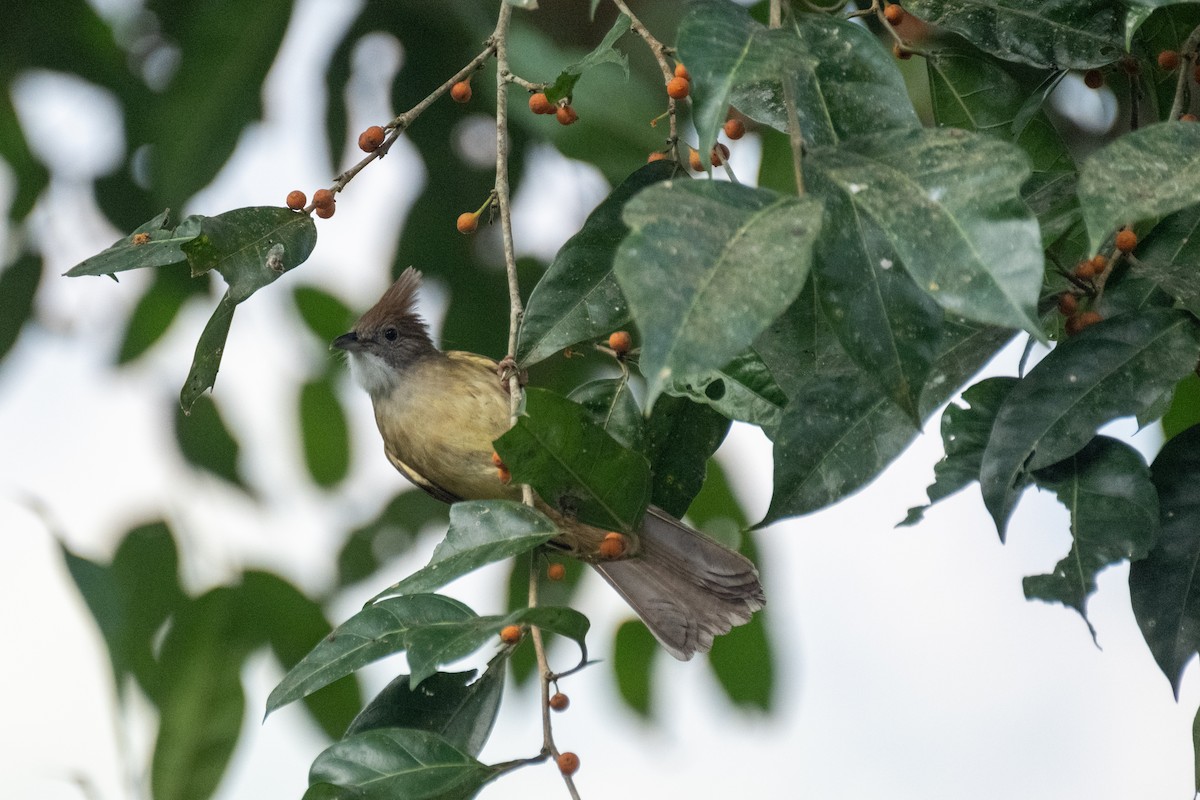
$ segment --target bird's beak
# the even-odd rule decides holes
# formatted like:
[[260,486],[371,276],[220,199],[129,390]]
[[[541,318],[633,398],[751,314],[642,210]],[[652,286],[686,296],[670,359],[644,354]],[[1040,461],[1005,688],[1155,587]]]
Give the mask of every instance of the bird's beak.
[[347,351],[357,351],[363,348],[356,332],[352,331],[336,338],[331,344],[331,349],[339,349]]

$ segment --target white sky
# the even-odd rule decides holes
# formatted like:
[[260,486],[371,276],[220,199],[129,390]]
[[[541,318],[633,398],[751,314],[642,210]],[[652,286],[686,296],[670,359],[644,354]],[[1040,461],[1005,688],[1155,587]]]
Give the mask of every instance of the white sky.
[[[1002,548],[974,487],[936,508],[917,529],[892,529],[908,507],[921,502],[940,450],[935,419],[915,446],[867,490],[820,514],[779,524],[760,535],[779,685],[775,713],[768,717],[731,709],[703,661],[682,664],[662,655],[656,665],[656,722],[644,727],[620,703],[609,667],[601,665],[564,682],[572,709],[554,718],[558,743],[582,756],[578,785],[583,796],[949,799],[1191,797],[1191,721],[1200,693],[1190,672],[1177,705],[1141,638],[1129,607],[1125,565],[1104,572],[1090,610],[1102,650],[1073,611],[1023,600],[1020,577],[1050,570],[1068,547],[1065,512],[1047,495],[1026,496]],[[357,178],[327,222],[311,262],[239,308],[216,389],[228,422],[245,444],[242,470],[265,498],[261,507],[181,462],[171,438],[171,407],[210,305],[190,304],[165,341],[130,369],[110,371],[122,319],[146,276],[130,275],[121,282],[59,279],[58,274],[116,239],[81,188],[104,163],[112,122],[94,96],[34,83],[21,110],[61,133],[55,156],[66,165],[34,218],[49,258],[38,310],[44,325],[27,329],[0,372],[0,594],[8,643],[0,652],[0,684],[7,689],[0,726],[0,783],[11,798],[130,798],[129,776],[142,774],[155,723],[148,706],[134,696],[117,724],[103,642],[58,558],[55,535],[85,555],[105,562],[128,526],[166,512],[184,544],[184,584],[197,593],[249,567],[271,568],[310,590],[327,584],[346,521],[369,518],[403,484],[381,454],[366,396],[344,383],[355,443],[350,480],[328,494],[309,488],[295,436],[294,390],[329,356],[298,328],[287,296],[298,281],[325,286],[361,309],[387,284],[394,224],[413,199],[421,171],[404,146]],[[229,169],[185,210],[211,214],[243,205],[278,204],[290,188],[323,186],[337,169],[323,162],[319,58],[352,6],[304,0],[270,81],[265,124],[247,132]],[[281,673],[265,653],[245,668],[248,701],[244,738],[219,794],[222,799],[299,797],[322,740],[296,707],[259,724],[265,697]],[[572,180],[537,180],[538,194],[518,201],[517,240],[527,251],[549,255],[604,194],[603,182],[589,168],[543,153],[541,170],[572,170]],[[720,454],[752,518],[760,518],[770,499],[770,445],[756,430],[738,425]],[[541,744],[536,699],[529,691],[509,694],[484,759],[496,761],[533,754]],[[591,579],[579,602],[593,621],[592,652],[606,659],[613,629],[629,612],[600,581]],[[556,771],[548,765],[507,776],[483,791],[484,798],[566,797]],[[495,611],[502,573],[491,569],[453,584],[451,592],[483,613]],[[352,130],[388,118],[379,72],[356,84]],[[379,587],[371,583],[340,599],[332,614],[342,621]],[[416,552],[390,568],[396,576],[422,564],[437,540],[427,535]],[[741,175],[754,174],[755,147],[747,140],[734,149],[733,164]],[[383,687],[396,666],[375,666],[365,673],[371,689]],[[1012,375],[1018,354],[1010,349],[990,369]],[[433,288],[426,304],[435,321],[448,298]],[[1133,439],[1143,449],[1157,446],[1150,430]],[[386,47],[371,57],[386,64]]]

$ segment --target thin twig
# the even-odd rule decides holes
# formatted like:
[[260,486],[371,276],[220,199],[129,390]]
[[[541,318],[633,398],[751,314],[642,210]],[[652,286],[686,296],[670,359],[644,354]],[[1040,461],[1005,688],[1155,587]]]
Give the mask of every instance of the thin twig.
[[[669,82],[674,76],[674,69],[667,60],[668,56],[673,55],[674,51],[653,36],[623,0],[613,0],[614,4],[622,14],[628,16],[631,22],[631,29],[646,42],[659,65],[665,82]],[[677,101],[673,98],[668,97],[669,134],[668,147],[675,159],[679,161],[676,147],[678,142],[677,125]]]
[[[804,186],[802,162],[803,148],[803,141],[797,108],[795,87],[791,74],[781,76],[787,119],[789,142],[792,153],[793,169],[797,195],[804,195]],[[782,28],[782,0],[771,0],[770,5],[769,27],[775,29]]]
[[1181,52],[1182,62],[1179,66],[1179,74],[1173,102],[1168,120],[1177,120],[1182,113],[1186,95],[1186,91],[1193,67],[1197,64],[1197,51],[1200,47],[1200,27],[1196,27],[1189,36],[1182,47]]

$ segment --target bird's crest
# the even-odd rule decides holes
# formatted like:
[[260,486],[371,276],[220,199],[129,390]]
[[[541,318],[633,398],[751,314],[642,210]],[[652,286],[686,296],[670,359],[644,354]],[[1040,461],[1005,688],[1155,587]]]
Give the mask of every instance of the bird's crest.
[[407,318],[416,322],[423,328],[424,324],[415,312],[417,293],[421,283],[422,273],[410,266],[400,276],[385,292],[377,303],[361,317],[356,327],[359,332],[378,329],[388,322],[396,323]]

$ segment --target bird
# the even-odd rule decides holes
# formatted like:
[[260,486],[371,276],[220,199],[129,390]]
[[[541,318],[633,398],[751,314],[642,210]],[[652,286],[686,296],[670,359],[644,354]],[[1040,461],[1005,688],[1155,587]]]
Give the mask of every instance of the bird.
[[[435,498],[449,504],[462,500],[521,499],[520,488],[503,480],[494,461],[493,442],[510,428],[510,398],[499,361],[474,353],[438,350],[415,307],[422,274],[410,266],[358,320],[351,331],[334,339],[330,347],[346,353],[352,378],[369,394],[387,459],[408,480]],[[615,558],[602,556],[600,544],[611,533],[584,523],[536,497],[535,506],[552,520],[559,531],[549,544],[591,565],[623,598],[672,657],[685,661],[711,648],[715,637],[747,622],[766,602],[756,566],[750,560],[651,504],[637,530],[628,537],[629,546]]]

